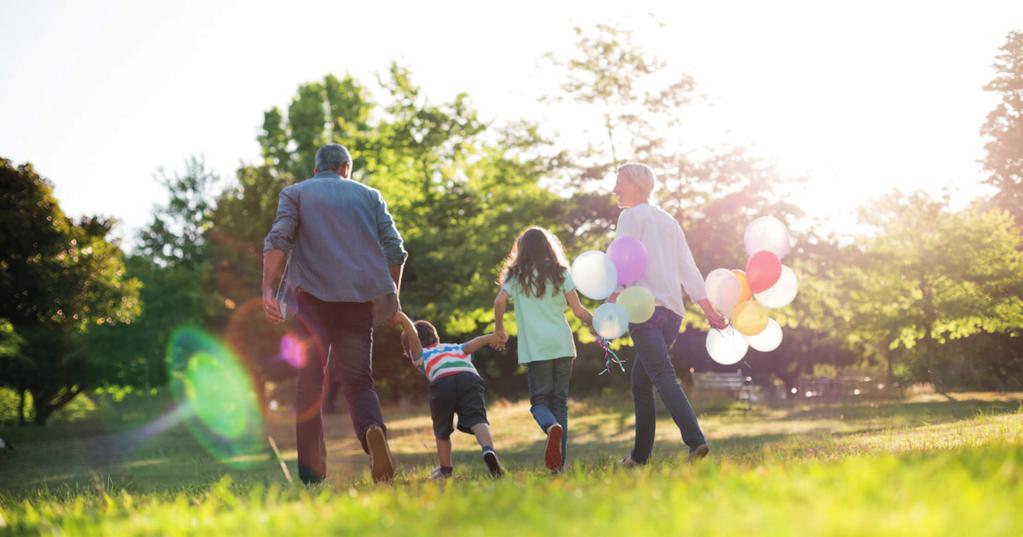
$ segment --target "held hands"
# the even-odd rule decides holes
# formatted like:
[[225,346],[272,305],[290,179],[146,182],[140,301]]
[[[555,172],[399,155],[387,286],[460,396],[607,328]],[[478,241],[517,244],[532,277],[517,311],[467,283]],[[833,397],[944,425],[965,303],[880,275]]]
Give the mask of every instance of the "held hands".
[[[393,316],[387,323],[388,328],[401,327],[402,325],[403,319],[405,315],[401,309],[400,304],[399,304],[398,308]],[[404,334],[402,338],[403,348],[405,344]]]
[[414,337],[404,331],[400,338],[403,356],[407,358],[417,368],[422,365],[422,360],[421,356],[414,356],[415,347],[408,338]]
[[268,288],[264,288],[262,291],[262,305],[265,317],[271,324],[281,324],[284,320],[280,307],[276,299],[274,298],[272,290]]
[[506,348],[506,344],[509,338],[509,337],[506,331],[502,329],[498,330],[495,330],[494,334],[497,340],[492,342],[488,345],[495,350],[503,352]]

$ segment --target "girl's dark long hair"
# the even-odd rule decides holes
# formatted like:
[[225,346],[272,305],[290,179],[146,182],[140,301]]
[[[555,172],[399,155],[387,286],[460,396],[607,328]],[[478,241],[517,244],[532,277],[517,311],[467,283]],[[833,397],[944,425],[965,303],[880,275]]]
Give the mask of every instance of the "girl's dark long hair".
[[549,283],[555,292],[561,288],[565,282],[564,272],[568,267],[559,239],[547,230],[539,227],[530,227],[520,235],[506,260],[499,279],[499,285],[512,280],[516,281],[521,289],[528,294],[539,297],[544,296]]

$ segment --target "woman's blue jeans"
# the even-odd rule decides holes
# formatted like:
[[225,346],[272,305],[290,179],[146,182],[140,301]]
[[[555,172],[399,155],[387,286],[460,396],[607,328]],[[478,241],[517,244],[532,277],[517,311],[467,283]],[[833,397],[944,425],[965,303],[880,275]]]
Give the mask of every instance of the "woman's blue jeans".
[[635,345],[636,357],[631,373],[631,384],[635,409],[635,442],[631,457],[635,462],[646,463],[652,452],[655,437],[656,413],[653,391],[655,387],[679,429],[683,440],[692,449],[705,443],[696,415],[679,382],[674,368],[670,361],[668,352],[678,335],[682,318],[667,308],[657,307],[652,317],[644,323],[629,325],[630,333]]

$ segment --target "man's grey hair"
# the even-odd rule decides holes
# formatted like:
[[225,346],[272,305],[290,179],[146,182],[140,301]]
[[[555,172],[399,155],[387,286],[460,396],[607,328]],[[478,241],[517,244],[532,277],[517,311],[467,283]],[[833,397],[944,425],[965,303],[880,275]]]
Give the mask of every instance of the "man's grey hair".
[[651,167],[646,164],[631,162],[625,164],[618,168],[617,172],[623,177],[639,187],[648,196],[654,191],[656,184],[656,175]]
[[322,146],[317,151],[315,158],[315,168],[319,171],[332,171],[339,170],[343,165],[352,163],[352,159],[350,153],[344,146],[335,143]]

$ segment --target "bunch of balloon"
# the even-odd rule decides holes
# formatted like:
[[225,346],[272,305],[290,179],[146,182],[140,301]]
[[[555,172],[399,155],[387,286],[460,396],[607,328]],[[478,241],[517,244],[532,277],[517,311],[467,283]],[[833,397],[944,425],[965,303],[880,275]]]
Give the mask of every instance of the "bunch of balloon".
[[621,361],[607,348],[607,341],[619,338],[627,332],[629,323],[638,324],[648,320],[653,316],[655,305],[654,296],[649,289],[635,284],[642,278],[647,266],[647,250],[641,241],[632,237],[622,237],[612,241],[606,252],[587,251],[576,258],[571,267],[571,274],[577,290],[586,297],[595,300],[607,300],[617,289],[622,288],[614,302],[605,302],[595,310],[592,323],[594,331],[599,337],[598,342],[603,347],[608,358],[608,367],[605,372],[609,371],[612,362],[623,369]]
[[729,318],[730,326],[723,331],[713,330],[708,333],[706,347],[713,361],[727,365],[736,363],[744,357],[750,347],[762,352],[774,351],[781,343],[783,334],[779,323],[768,317],[768,310],[785,307],[794,300],[798,291],[798,282],[795,272],[789,267],[781,264],[781,259],[791,251],[792,240],[785,225],[777,218],[767,216],[758,218],[748,225],[744,234],[744,246],[749,257],[744,271],[740,270],[715,269],[706,278],[707,297],[717,310]]

